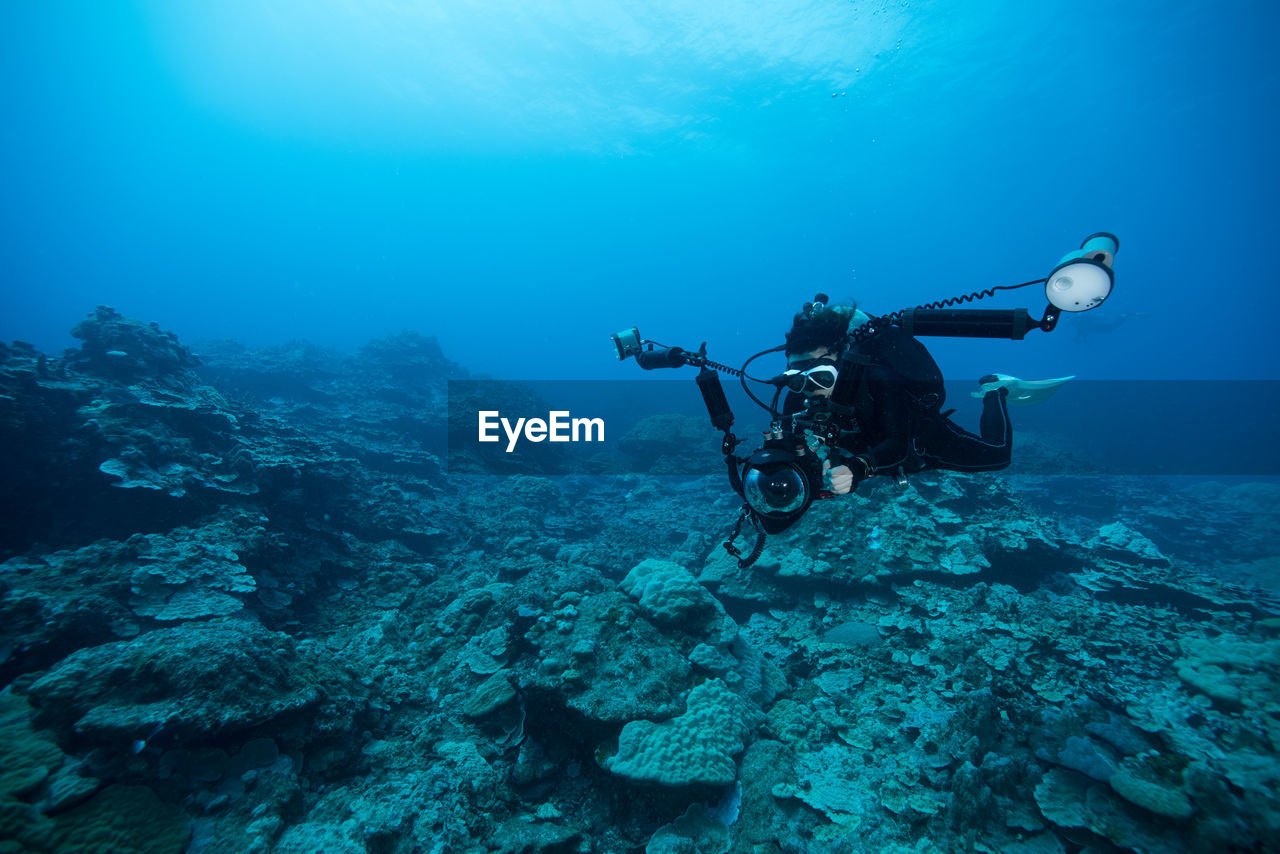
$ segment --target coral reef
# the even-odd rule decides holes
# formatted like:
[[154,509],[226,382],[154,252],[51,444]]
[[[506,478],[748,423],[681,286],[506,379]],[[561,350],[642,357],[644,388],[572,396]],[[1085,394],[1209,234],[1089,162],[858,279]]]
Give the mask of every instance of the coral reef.
[[[57,358],[16,343],[0,350],[0,494],[10,510],[0,526],[0,851],[560,852],[1195,852],[1280,850],[1280,488],[1273,483],[1104,478],[1073,462],[1066,476],[918,473],[905,487],[872,481],[843,499],[819,502],[745,571],[721,549],[738,503],[721,478],[697,476],[696,424],[672,415],[642,421],[622,444],[652,475],[604,474],[617,460],[564,467],[549,455],[505,476],[484,475],[480,457],[446,468],[450,381],[467,378],[430,340],[408,332],[345,355],[299,343],[257,352],[224,342],[189,349],[169,333],[102,307],[74,330],[84,345]],[[1034,446],[1038,469],[1053,465],[1052,448]]]

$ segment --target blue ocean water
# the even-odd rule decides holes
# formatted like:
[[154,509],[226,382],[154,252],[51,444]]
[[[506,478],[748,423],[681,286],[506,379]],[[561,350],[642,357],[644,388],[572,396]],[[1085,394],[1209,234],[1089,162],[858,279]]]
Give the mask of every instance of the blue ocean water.
[[[780,340],[797,305],[817,291],[857,300],[873,313],[1042,276],[1087,234],[1106,229],[1120,236],[1116,291],[1105,307],[1022,342],[931,341],[946,374],[968,380],[989,372],[1110,379],[1275,378],[1274,344],[1257,326],[1280,309],[1271,263],[1280,175],[1273,147],[1280,82],[1272,51],[1280,14],[1270,3],[919,0],[904,2],[665,3],[459,4],[380,2],[12,2],[0,8],[0,159],[5,173],[0,201],[0,338],[26,340],[51,353],[73,344],[66,330],[99,303],[164,325],[187,341],[226,337],[261,346],[299,338],[347,348],[407,328],[438,337],[447,355],[480,374],[521,378],[617,378],[607,334],[633,324],[660,341],[692,346],[706,339],[714,356],[730,364]],[[992,304],[1041,311],[1042,297],[1031,288]]]
[[[1269,322],[1280,310],[1273,274],[1280,10],[1266,3],[965,0],[451,3],[422,0],[9,0],[0,7],[0,850],[183,852],[541,852],[1280,852],[1280,385]],[[1115,290],[1104,305],[1021,340],[925,338],[945,382],[909,337],[874,322],[857,350],[872,361],[804,408],[773,385],[792,420],[747,401],[733,367],[781,341],[797,309],[819,291],[876,315],[1042,277],[1095,231],[1119,235]],[[632,327],[666,345],[707,349],[738,419],[707,411],[690,369],[646,371],[616,359],[609,335]],[[1034,407],[976,388],[990,372],[1077,379]],[[977,304],[1041,314],[1046,296],[1035,284]],[[540,441],[570,409],[588,430],[581,442]],[[750,369],[768,379],[784,367],[776,352]]]

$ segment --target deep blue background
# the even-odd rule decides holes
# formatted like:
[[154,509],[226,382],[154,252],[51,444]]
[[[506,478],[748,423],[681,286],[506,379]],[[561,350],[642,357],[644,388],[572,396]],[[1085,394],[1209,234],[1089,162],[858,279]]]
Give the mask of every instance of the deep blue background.
[[[608,333],[628,325],[669,344],[709,342],[712,356],[731,363],[779,340],[798,304],[821,289],[879,312],[984,287],[1041,277],[1089,232],[1107,229],[1121,236],[1117,290],[1107,306],[1023,342],[929,342],[948,376],[964,380],[994,370],[1030,377],[1074,374],[1088,379],[1277,377],[1270,320],[1280,312],[1270,250],[1277,234],[1278,159],[1275,154],[1278,6],[1260,2],[791,2],[759,5],[563,3],[544,13],[516,3],[154,2],[11,0],[0,6],[0,276],[0,339],[26,339],[49,351],[74,344],[66,330],[100,302],[174,330],[187,341],[220,336],[263,345],[298,337],[345,347],[409,327],[439,337],[447,355],[476,371],[513,378],[606,378],[640,373],[611,361]],[[1043,296],[1030,289],[993,305],[1043,308]],[[1111,332],[1100,325],[1140,311]]]

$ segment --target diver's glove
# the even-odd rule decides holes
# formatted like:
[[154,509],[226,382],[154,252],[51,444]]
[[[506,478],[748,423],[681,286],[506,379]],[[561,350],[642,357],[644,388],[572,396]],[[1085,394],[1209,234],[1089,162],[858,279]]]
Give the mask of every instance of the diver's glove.
[[838,495],[848,494],[856,486],[854,475],[849,466],[844,465],[832,466],[830,461],[824,461],[823,470],[824,481],[828,483],[831,493]]

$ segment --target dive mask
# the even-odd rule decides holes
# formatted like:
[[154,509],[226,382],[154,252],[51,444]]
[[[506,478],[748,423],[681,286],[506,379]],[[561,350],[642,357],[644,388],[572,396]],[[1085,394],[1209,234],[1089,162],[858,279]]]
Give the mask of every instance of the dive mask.
[[811,367],[803,368],[793,368],[784,372],[785,384],[791,391],[806,394],[812,394],[823,391],[829,391],[834,387],[838,374],[836,367],[828,363],[822,363]]

